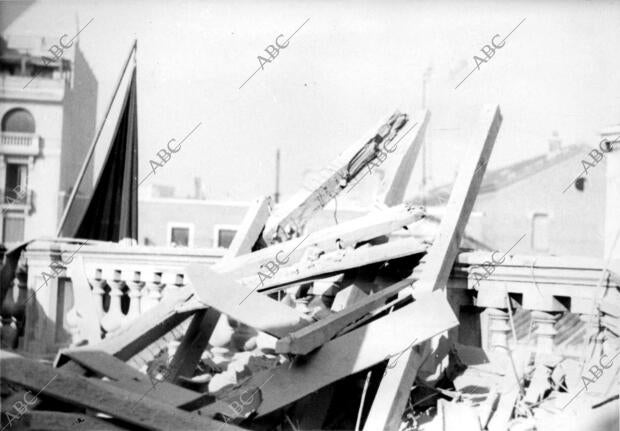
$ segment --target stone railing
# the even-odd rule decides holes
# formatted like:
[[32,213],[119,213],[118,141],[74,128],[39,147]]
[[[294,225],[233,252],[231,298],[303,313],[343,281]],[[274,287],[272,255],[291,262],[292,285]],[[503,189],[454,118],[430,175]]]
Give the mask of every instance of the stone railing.
[[[139,315],[157,304],[164,297],[185,284],[185,267],[192,262],[212,264],[222,258],[225,249],[198,249],[133,246],[93,241],[83,244],[76,240],[40,240],[29,244],[21,256],[12,288],[5,297],[1,307],[3,347],[16,348],[32,355],[50,357],[60,348],[75,344],[93,343],[129,324]],[[620,302],[619,279],[613,272],[602,275],[603,260],[587,258],[508,256],[486,252],[474,252],[459,254],[448,283],[448,297],[459,317],[458,338],[461,343],[481,347],[488,351],[498,348],[513,348],[516,342],[530,344],[536,351],[578,356],[584,339],[599,332],[601,325],[600,300]]]
[[[448,285],[453,296],[458,296],[456,302],[469,307],[469,312],[461,313],[461,327],[476,326],[480,327],[479,344],[486,350],[512,348],[517,343],[531,344],[537,352],[561,354],[565,356],[579,356],[583,354],[583,346],[595,335],[603,336],[600,307],[602,301],[618,301],[620,297],[620,277],[612,271],[604,271],[604,259],[578,257],[530,256],[517,255],[505,256],[497,252],[472,252],[459,254]],[[612,262],[610,268],[618,268],[618,262]],[[472,340],[467,340],[469,344],[477,344]],[[515,344],[514,332],[518,336]]]
[[26,155],[35,156],[39,154],[40,148],[40,136],[32,133],[2,132],[1,134],[0,149],[0,153],[12,155]]
[[197,262],[212,264],[222,257],[225,250],[152,247],[124,245],[94,241],[38,240],[28,245],[22,254],[13,286],[2,303],[2,330],[4,347],[18,348],[25,353],[44,357],[53,355],[60,347],[94,342],[130,323],[134,318],[155,305],[173,289],[177,289],[184,284],[184,268],[188,263]]

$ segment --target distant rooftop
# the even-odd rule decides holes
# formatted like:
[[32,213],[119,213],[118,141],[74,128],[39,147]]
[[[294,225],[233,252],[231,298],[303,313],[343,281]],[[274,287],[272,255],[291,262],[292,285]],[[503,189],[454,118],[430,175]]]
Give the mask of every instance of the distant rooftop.
[[[590,148],[585,145],[575,145],[567,147],[554,146],[552,151],[546,154],[528,159],[491,171],[486,172],[480,188],[479,194],[490,193],[525,179],[555,165],[573,157],[577,154],[587,152]],[[439,186],[432,189],[424,195],[424,200],[431,201],[439,201],[446,204],[452,188],[452,183]],[[414,198],[414,201],[422,200],[423,196],[419,195]]]
[[[36,77],[51,79],[61,79],[69,77],[75,50],[75,40],[70,48],[62,48],[60,38],[64,35],[50,36],[38,36],[3,34],[0,38],[0,74],[5,75],[25,77]],[[66,35],[62,41],[68,46],[72,37]],[[50,51],[54,45],[59,46]]]

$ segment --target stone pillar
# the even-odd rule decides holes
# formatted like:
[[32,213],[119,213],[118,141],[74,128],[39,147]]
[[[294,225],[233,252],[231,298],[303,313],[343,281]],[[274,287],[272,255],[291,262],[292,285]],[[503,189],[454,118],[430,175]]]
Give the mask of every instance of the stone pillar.
[[140,280],[141,274],[139,271],[134,271],[132,279],[126,282],[129,290],[128,295],[130,299],[129,308],[127,315],[127,321],[133,320],[138,317],[141,313],[141,305],[142,289],[145,283]]
[[161,281],[162,272],[149,272],[146,276],[146,283],[145,288],[147,290],[143,293],[141,303],[141,311],[144,312],[152,308],[157,305],[160,301],[162,297],[161,291],[164,286]]
[[114,272],[108,280],[108,284],[110,287],[110,305],[107,313],[101,321],[101,325],[105,330],[107,334],[111,334],[120,328],[124,322],[125,315],[122,313],[121,306],[121,297],[124,295],[122,290],[124,283],[121,279],[121,271],[115,270]]
[[554,338],[558,331],[554,327],[555,324],[560,315],[559,313],[551,313],[533,310],[531,314],[535,327],[536,344],[537,348],[537,353],[544,354],[552,354],[554,346]]
[[97,318],[100,323],[105,314],[104,305],[104,301],[105,289],[106,281],[102,277],[102,269],[96,269],[94,278],[89,278],[88,280],[92,287],[93,300],[96,305],[98,315]]
[[509,322],[509,313],[503,309],[493,308],[487,309],[488,317],[489,344],[488,348],[490,352],[499,351],[505,353],[508,346],[508,334],[511,330]]

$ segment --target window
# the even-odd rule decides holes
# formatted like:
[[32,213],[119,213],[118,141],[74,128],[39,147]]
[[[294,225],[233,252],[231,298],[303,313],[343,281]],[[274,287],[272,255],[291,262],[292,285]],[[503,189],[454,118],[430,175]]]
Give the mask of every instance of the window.
[[9,111],[3,117],[1,126],[2,132],[35,133],[35,123],[33,118],[29,111],[21,108],[17,108]]
[[534,213],[532,217],[532,248],[536,251],[548,251],[550,247],[549,240],[549,215],[545,213]]
[[168,224],[167,232],[168,232],[167,239],[168,245],[175,247],[193,247],[193,241],[194,225],[186,223],[178,223],[174,222]]
[[214,242],[215,247],[224,248],[229,248],[233,240],[238,228],[236,225],[215,225],[214,230]]
[[4,198],[3,202],[8,204],[25,203],[27,195],[27,181],[28,167],[26,164],[6,163],[6,170]]

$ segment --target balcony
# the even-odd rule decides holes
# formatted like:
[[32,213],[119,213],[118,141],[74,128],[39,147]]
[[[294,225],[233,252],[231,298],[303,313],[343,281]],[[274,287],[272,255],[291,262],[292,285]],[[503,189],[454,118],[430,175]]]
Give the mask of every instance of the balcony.
[[0,151],[1,154],[27,156],[37,156],[40,152],[40,136],[35,134],[29,133],[7,132],[1,132]]
[[22,191],[16,190],[4,190],[0,189],[0,196],[2,197],[0,203],[0,213],[3,214],[10,211],[15,211],[22,212],[26,215],[30,213],[33,207],[33,190],[27,190]]

